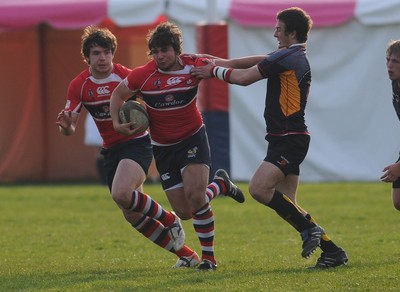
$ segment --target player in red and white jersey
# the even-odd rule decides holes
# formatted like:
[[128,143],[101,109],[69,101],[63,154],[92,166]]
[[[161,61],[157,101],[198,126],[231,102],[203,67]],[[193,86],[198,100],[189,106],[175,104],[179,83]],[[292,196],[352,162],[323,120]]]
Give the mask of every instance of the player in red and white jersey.
[[143,99],[149,114],[151,139],[153,143],[153,152],[163,188],[174,211],[184,220],[193,219],[193,226],[198,236],[202,251],[202,261],[196,269],[203,270],[214,270],[218,267],[214,254],[214,217],[209,202],[220,194],[225,194],[240,202],[244,202],[244,196],[240,189],[231,182],[227,173],[223,170],[217,170],[214,179],[208,186],[209,172],[211,163],[210,148],[204,124],[196,103],[198,87],[200,80],[191,76],[190,71],[195,66],[201,66],[206,64],[205,59],[201,58],[182,56],[182,35],[180,29],[174,24],[166,22],[161,24],[148,34],[148,41],[149,55],[153,58],[150,62],[143,66],[135,68],[115,89],[111,98],[111,115],[115,130],[126,135],[134,133],[129,124],[121,124],[118,117],[118,110],[122,104],[126,100],[133,94],[139,94]]
[[137,137],[146,135],[147,133],[140,133],[130,136],[123,135],[114,131],[111,120],[109,108],[111,94],[114,88],[128,75],[131,70],[120,64],[113,64],[111,71],[108,76],[100,76],[100,79],[93,76],[90,68],[83,71],[76,77],[71,82],[68,88],[67,95],[67,103],[64,110],[79,115],[79,114],[84,106],[92,117],[95,122],[103,141],[103,147],[109,148],[119,143],[124,142]]
[[127,136],[114,131],[110,115],[110,98],[113,90],[128,74],[130,70],[119,64],[114,64],[113,60],[117,47],[116,37],[107,29],[103,29],[93,26],[89,26],[83,31],[81,52],[85,62],[90,66],[72,80],[68,89],[66,106],[58,115],[56,123],[62,135],[71,136],[75,131],[82,107],[86,108],[95,121],[98,129],[103,139],[103,148],[101,152],[104,156],[104,163],[108,186],[115,202],[121,210],[126,220],[138,231],[154,243],[178,256],[178,260],[182,257],[191,257],[191,266],[197,264],[200,260],[196,253],[184,244],[185,236],[179,217],[172,212],[166,210],[149,196],[142,192],[142,185],[145,180],[152,158],[152,147],[148,131],[135,132]]
[[196,133],[203,125],[202,117],[196,103],[198,87],[200,80],[191,76],[190,71],[193,66],[197,66],[204,65],[204,61],[200,58],[194,59],[190,57],[178,57],[177,61],[179,65],[176,71],[167,71],[159,70],[155,61],[151,61],[144,66],[135,68],[123,82],[125,86],[133,92],[139,92],[146,104],[151,124],[151,138],[154,145],[169,145],[174,144],[186,139]]

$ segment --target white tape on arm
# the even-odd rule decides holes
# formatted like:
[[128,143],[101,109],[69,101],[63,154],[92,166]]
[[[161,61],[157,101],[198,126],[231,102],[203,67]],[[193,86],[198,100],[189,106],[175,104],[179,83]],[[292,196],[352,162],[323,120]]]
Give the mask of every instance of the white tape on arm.
[[230,82],[230,76],[233,70],[232,68],[227,68],[219,66],[213,66],[211,70],[211,75],[221,80],[226,82]]

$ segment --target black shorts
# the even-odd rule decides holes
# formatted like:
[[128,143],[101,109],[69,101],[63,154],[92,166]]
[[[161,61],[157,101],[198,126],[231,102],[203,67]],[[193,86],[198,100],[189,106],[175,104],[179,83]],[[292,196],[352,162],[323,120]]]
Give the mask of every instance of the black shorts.
[[127,158],[132,160],[138,163],[143,169],[146,175],[147,175],[153,157],[152,152],[152,147],[149,135],[139,138],[133,139],[119,144],[107,149],[103,148],[100,153],[104,155],[104,164],[108,187],[111,189],[112,184],[119,162],[123,159]]
[[293,135],[279,136],[273,136],[267,135],[266,139],[269,143],[268,145],[267,154],[264,160],[273,164],[277,166],[286,176],[290,174],[296,175],[300,175],[300,165],[306,157],[309,148],[310,140],[310,135],[295,134],[297,135],[291,134]]
[[182,183],[181,170],[189,164],[204,164],[211,168],[211,159],[210,148],[207,134],[204,125],[196,134],[176,144],[169,146],[161,146],[153,145],[153,151],[155,160],[158,172],[159,172],[163,189],[167,190]]
[[[398,188],[400,188],[400,178],[397,179],[397,180],[392,183],[392,187],[393,189]],[[396,163],[400,161],[400,154],[399,152],[399,157],[396,162]]]

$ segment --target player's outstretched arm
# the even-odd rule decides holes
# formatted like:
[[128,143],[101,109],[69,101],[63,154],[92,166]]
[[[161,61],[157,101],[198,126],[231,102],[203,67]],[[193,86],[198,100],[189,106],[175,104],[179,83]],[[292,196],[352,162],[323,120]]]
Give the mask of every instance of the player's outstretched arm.
[[249,85],[264,78],[259,71],[256,65],[250,68],[246,69],[234,69],[220,66],[216,66],[210,63],[204,66],[195,67],[191,69],[191,74],[197,78],[202,79],[213,77],[217,78],[221,80],[229,83],[234,84],[245,86]]
[[215,59],[215,65],[225,67],[239,69],[246,69],[251,67],[257,64],[262,61],[266,57],[263,55],[256,55],[252,56],[249,56],[237,58],[229,59]]

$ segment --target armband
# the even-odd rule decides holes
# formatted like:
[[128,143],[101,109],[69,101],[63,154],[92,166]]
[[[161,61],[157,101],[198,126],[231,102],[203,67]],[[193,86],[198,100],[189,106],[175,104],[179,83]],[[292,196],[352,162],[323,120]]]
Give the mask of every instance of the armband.
[[213,66],[211,69],[211,76],[216,77],[216,78],[226,82],[230,83],[230,76],[233,70],[232,68],[227,68],[219,66]]

